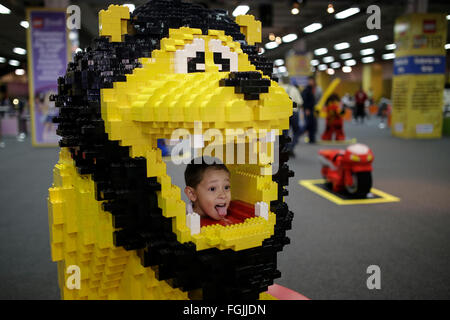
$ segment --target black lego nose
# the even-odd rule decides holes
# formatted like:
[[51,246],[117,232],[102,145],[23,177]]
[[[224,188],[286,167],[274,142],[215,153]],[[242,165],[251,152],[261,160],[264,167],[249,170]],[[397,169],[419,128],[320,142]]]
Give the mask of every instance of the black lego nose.
[[244,100],[259,100],[259,95],[262,93],[268,93],[271,82],[269,79],[263,79],[261,73],[254,71],[248,72],[231,72],[228,77],[220,80],[219,85],[222,86],[231,86],[235,87],[235,93],[240,93],[244,94]]

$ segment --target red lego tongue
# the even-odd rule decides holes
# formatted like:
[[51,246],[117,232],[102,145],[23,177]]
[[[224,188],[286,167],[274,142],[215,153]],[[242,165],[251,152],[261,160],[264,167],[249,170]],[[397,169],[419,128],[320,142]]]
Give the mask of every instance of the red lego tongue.
[[[206,216],[201,218],[201,227],[211,225],[219,224],[224,226],[236,224],[244,222],[248,218],[254,217],[254,206],[250,204],[246,203],[242,201],[231,201],[227,212],[225,208],[215,207],[218,211],[219,215],[223,216],[223,219],[219,220],[215,220],[210,218]],[[219,210],[224,211],[221,213]],[[221,214],[224,212],[224,215]]]

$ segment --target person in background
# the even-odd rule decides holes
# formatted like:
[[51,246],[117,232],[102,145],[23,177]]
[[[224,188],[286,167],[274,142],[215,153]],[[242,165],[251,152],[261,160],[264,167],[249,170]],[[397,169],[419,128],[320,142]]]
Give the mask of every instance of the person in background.
[[350,94],[347,92],[342,98],[342,102],[343,108],[348,109],[346,108],[351,109],[352,107],[352,103],[353,105]]
[[373,92],[372,88],[369,88],[368,92],[367,93],[367,97],[369,105],[370,106],[374,104],[373,96]]
[[351,110],[353,121],[355,121],[355,115],[356,117],[355,110],[355,106],[353,98],[354,97],[347,92],[343,97],[342,100],[342,104],[343,108]]
[[294,149],[298,142],[298,140],[302,133],[299,120],[299,110],[303,103],[301,95],[297,87],[291,84],[289,77],[282,77],[281,79],[280,86],[285,89],[286,92],[289,96],[293,102],[293,114],[290,118],[290,127],[292,131],[292,140],[288,147],[289,156],[295,157]]
[[378,126],[380,129],[384,129],[386,126],[387,119],[389,110],[389,106],[392,104],[391,100],[388,99],[384,97],[381,97],[379,104],[378,113],[378,117],[380,118],[380,122]]
[[360,88],[355,94],[355,102],[356,106],[355,115],[355,120],[358,121],[358,119],[361,119],[361,123],[365,122],[364,121],[365,115],[365,103],[367,99],[367,95],[363,90],[361,86]]
[[315,89],[315,93],[314,94],[316,103],[319,102],[322,97],[323,93],[323,91],[321,87],[316,83]]
[[18,130],[17,141],[22,142],[23,142],[26,137],[27,133],[26,116],[25,112],[26,106],[25,102],[18,98],[18,102],[15,106],[17,110]]
[[367,92],[367,99],[365,103],[365,117],[366,115],[369,120],[371,117],[371,108],[374,104],[374,96],[372,88],[369,88]]
[[317,121],[315,108],[316,100],[316,82],[314,77],[310,76],[308,79],[308,84],[302,92],[303,106],[305,122],[305,125],[302,131],[302,134],[304,131],[308,131],[309,141],[310,144],[314,144],[316,141]]
[[2,85],[0,88],[0,148],[5,148],[5,142],[3,141],[2,134],[2,129],[1,122],[4,116],[11,108],[11,103],[8,97],[7,96],[7,89],[6,85]]

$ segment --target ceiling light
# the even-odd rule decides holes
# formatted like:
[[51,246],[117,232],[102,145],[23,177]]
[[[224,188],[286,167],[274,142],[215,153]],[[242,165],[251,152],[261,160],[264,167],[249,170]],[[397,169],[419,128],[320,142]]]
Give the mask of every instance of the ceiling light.
[[310,61],[310,63],[312,66],[316,66],[320,64],[319,60],[315,59],[314,59]]
[[274,41],[275,40],[275,36],[274,33],[270,33],[269,35],[269,39],[270,41]]
[[335,70],[330,68],[327,69],[327,74],[332,75],[336,74],[335,73]]
[[17,47],[13,49],[13,52],[20,55],[26,55],[27,51],[26,50],[22,48]]
[[21,21],[20,24],[23,28],[28,29],[29,28],[29,24],[28,21]]
[[368,48],[366,49],[360,50],[360,53],[362,56],[374,54],[373,53],[376,51],[372,48]]
[[335,14],[335,18],[338,19],[344,19],[360,12],[360,9],[356,7],[352,8],[350,8]]
[[0,57],[0,63],[5,63],[6,61],[7,60],[3,57]]
[[258,56],[259,55],[260,55],[264,54],[265,50],[264,48],[259,48]]
[[309,25],[302,29],[306,33],[312,33],[316,31],[321,29],[322,28],[322,24],[318,23],[313,23]]
[[450,49],[450,43],[446,43],[448,44],[444,44],[446,45],[444,46],[446,50]]
[[21,76],[25,74],[25,70],[23,69],[16,69],[15,72],[16,75]]
[[0,4],[0,14],[10,14],[11,12],[11,10],[4,6]]
[[314,49],[314,54],[320,56],[318,55],[323,55],[329,52],[328,51],[326,48],[320,48],[315,50]]
[[323,58],[323,62],[328,63],[332,62],[334,61],[334,57],[330,56],[325,57]]
[[274,41],[270,42],[269,42],[265,44],[265,48],[271,50],[269,49],[273,49],[277,47],[278,47],[278,43],[277,43]]
[[69,39],[72,41],[76,41],[74,40],[78,39],[78,33],[75,31],[70,31],[69,34]]
[[287,71],[286,67],[285,66],[281,66],[278,68],[278,71],[279,73],[283,73]]
[[350,53],[344,53],[340,55],[340,58],[344,60],[352,58],[352,54]]
[[284,64],[284,60],[282,59],[276,59],[274,62],[275,66],[282,66]]
[[330,66],[335,69],[340,67],[342,65],[338,62],[332,62]]
[[343,68],[342,66],[342,71],[345,73],[350,73],[352,70],[353,69],[349,66],[344,66]]
[[293,6],[291,10],[291,14],[295,15],[299,14],[300,10],[299,9],[299,4],[296,0],[293,4]]
[[281,37],[277,36],[275,39],[275,41],[277,44],[281,44],[282,42],[282,41]]
[[382,57],[382,59],[386,60],[393,59],[395,58],[395,54],[393,53],[386,53],[388,54],[383,54]]
[[332,4],[329,4],[327,10],[328,13],[330,14],[334,13],[335,9],[334,11],[334,8]]
[[240,15],[244,15],[249,11],[250,7],[247,5],[240,5],[236,7],[232,14],[235,18],[236,17]]
[[385,49],[388,50],[395,50],[396,48],[396,44],[394,43],[390,44],[389,44],[385,46]]
[[365,57],[360,60],[364,63],[371,63],[375,61],[375,60],[373,56],[368,56],[370,57]]
[[328,69],[327,65],[325,64],[320,64],[318,67],[319,70],[322,71]]
[[347,42],[343,42],[341,43],[335,44],[334,47],[335,50],[341,50],[346,49],[350,47],[350,44]]
[[286,35],[282,37],[282,41],[286,43],[288,43],[294,41],[298,38],[297,34],[292,33],[287,35]]
[[356,60],[352,59],[348,60],[347,60],[344,62],[346,66],[352,66],[356,65]]
[[375,41],[379,39],[380,38],[376,35],[370,35],[368,36],[362,37],[358,40],[362,43],[367,43]]
[[128,7],[131,14],[135,9],[135,5],[134,4],[130,4],[126,3],[128,4],[123,4],[123,6]]
[[447,15],[446,18],[448,20],[450,20],[450,15]]
[[13,60],[9,60],[9,64],[12,66],[19,66],[20,64],[20,62],[16,60],[12,59]]
[[[19,101],[16,97],[13,101],[14,106],[15,105],[18,105],[19,103]],[[16,73],[17,75],[17,71],[16,69]],[[21,70],[25,71],[22,69],[21,69]]]

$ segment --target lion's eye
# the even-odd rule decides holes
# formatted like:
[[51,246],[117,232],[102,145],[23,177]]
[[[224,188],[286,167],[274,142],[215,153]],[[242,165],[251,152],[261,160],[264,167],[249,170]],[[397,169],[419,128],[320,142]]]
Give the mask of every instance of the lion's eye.
[[229,47],[222,45],[222,41],[217,39],[213,39],[209,41],[209,50],[214,53],[214,63],[219,67],[219,71],[223,71],[238,72],[238,56],[236,52],[231,52]]
[[188,57],[187,60],[187,71],[188,73],[199,72],[204,72],[205,70],[205,52],[196,52],[196,57]]
[[182,73],[205,72],[205,43],[203,39],[199,38],[195,38],[191,44],[185,45],[184,49],[175,51],[175,73]]
[[[205,64],[205,41],[201,38],[195,38],[192,43],[188,44],[182,49],[175,52],[175,73],[186,73],[205,72],[206,69]],[[214,64],[218,66],[220,72],[238,72],[238,56],[236,52],[232,52],[228,46],[222,45],[222,41],[217,39],[213,39],[208,42],[209,51],[213,53]]]
[[214,64],[218,66],[219,66],[219,71],[230,71],[230,59],[224,58],[222,57],[222,53],[220,52],[214,52]]

